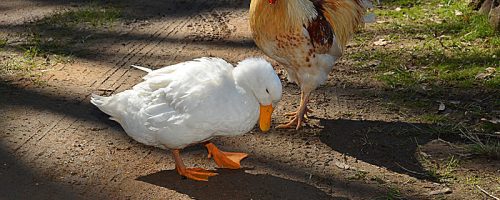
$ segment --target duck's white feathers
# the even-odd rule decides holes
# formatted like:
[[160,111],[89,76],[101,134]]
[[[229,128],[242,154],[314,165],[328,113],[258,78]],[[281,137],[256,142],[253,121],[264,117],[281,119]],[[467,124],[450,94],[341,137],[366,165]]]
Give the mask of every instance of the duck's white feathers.
[[179,149],[191,144],[202,142],[210,139],[215,136],[222,135],[228,136],[242,134],[252,129],[258,119],[259,111],[259,104],[254,96],[236,84],[232,74],[233,66],[222,59],[214,58],[201,58],[151,71],[144,77],[144,81],[138,84],[131,89],[109,97],[104,97],[93,95],[91,102],[104,112],[110,115],[112,119],[120,123],[129,136],[142,143],[163,148]]

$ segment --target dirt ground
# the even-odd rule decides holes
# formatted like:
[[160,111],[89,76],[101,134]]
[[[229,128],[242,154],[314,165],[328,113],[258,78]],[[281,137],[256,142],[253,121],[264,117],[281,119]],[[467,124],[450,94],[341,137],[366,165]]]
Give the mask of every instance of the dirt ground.
[[[467,155],[459,145],[452,145],[429,134],[424,130],[430,125],[410,121],[402,108],[387,107],[383,90],[377,89],[376,84],[350,70],[348,60],[340,60],[326,85],[314,92],[310,105],[314,112],[308,126],[299,131],[274,129],[265,134],[255,130],[241,137],[213,139],[214,143],[224,150],[246,152],[251,155],[242,162],[242,170],[217,170],[220,174],[206,182],[197,182],[181,178],[174,170],[174,162],[169,152],[139,144],[127,136],[118,124],[89,103],[89,96],[93,93],[108,95],[122,91],[141,81],[142,72],[129,67],[132,63],[155,68],[204,56],[217,56],[234,63],[247,57],[263,55],[251,39],[248,24],[248,0],[174,0],[165,1],[139,0],[118,2],[128,21],[98,32],[74,29],[72,33],[87,39],[74,45],[75,57],[73,62],[60,64],[46,70],[40,78],[44,84],[35,84],[25,79],[7,76],[0,79],[0,199],[444,199],[487,199],[485,195],[472,186],[438,183],[427,176],[418,155],[447,159],[449,155]],[[78,1],[4,0],[0,5],[0,30],[7,35],[14,35],[26,29],[29,24],[57,11],[82,6]],[[455,172],[491,177],[491,184],[482,186],[489,191],[498,192],[500,162],[481,159],[469,160],[464,162]],[[287,83],[281,67],[273,62],[284,83],[283,100],[274,112],[274,123],[286,121],[281,115],[298,107],[299,91],[296,85]],[[193,146],[181,152],[187,166],[214,168],[216,163],[206,157],[206,150],[200,146]]]

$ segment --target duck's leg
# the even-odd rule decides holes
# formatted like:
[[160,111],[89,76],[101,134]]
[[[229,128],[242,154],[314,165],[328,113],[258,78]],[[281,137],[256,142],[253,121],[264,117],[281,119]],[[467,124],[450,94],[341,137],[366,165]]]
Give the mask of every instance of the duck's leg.
[[249,155],[245,153],[229,152],[225,152],[218,149],[214,144],[210,142],[206,142],[205,145],[208,151],[208,157],[211,158],[212,156],[217,165],[221,168],[237,169],[241,168],[240,161]]
[[295,113],[295,116],[291,118],[289,122],[286,124],[282,124],[276,127],[276,128],[285,129],[294,128],[297,130],[301,127],[303,122],[304,122],[304,116],[305,116],[308,109],[307,108],[307,104],[309,101],[310,91],[302,91],[301,94],[301,98],[300,105],[298,109]]
[[180,150],[176,149],[171,151],[175,160],[175,164],[177,172],[182,176],[186,176],[185,177],[193,180],[202,181],[208,181],[209,177],[217,175],[217,173],[211,172],[207,170],[200,168],[186,168],[180,156]]

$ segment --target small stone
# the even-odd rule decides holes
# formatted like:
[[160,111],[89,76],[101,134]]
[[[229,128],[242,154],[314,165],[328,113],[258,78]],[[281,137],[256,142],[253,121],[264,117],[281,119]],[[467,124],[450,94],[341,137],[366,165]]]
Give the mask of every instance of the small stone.
[[444,111],[446,108],[445,104],[441,102],[440,103],[438,110],[440,111]]
[[448,194],[452,193],[452,190],[450,188],[446,187],[438,190],[435,190],[430,192],[429,195],[435,195],[444,194]]
[[347,170],[350,169],[350,166],[342,162],[337,162],[339,161],[335,162],[335,164],[338,168]]
[[391,43],[393,41],[383,39],[382,37],[381,39],[372,43],[376,46],[386,46],[386,45]]

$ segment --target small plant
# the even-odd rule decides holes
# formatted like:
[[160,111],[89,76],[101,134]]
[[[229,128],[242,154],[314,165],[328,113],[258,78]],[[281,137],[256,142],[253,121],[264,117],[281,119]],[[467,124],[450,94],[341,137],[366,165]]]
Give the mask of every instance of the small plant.
[[433,114],[425,114],[421,116],[421,120],[422,119],[426,122],[428,122],[434,124],[442,124],[449,121],[448,120],[447,117],[443,115]]
[[7,40],[2,38],[0,38],[0,48],[2,48],[6,46],[7,44]]
[[120,10],[115,8],[105,8],[95,5],[90,6],[86,7],[75,10],[70,11],[61,13],[54,15],[49,18],[44,19],[43,24],[50,25],[54,25],[66,27],[81,26],[85,26],[89,25],[92,27],[100,27],[112,24],[120,18],[121,14]]
[[480,143],[472,144],[470,147],[472,151],[478,154],[487,156],[488,157],[495,159],[500,159],[500,142],[496,141],[490,141],[485,143],[479,144]]
[[465,182],[467,184],[471,185],[475,186],[473,185],[478,185],[480,182],[480,178],[475,175],[476,176],[470,176],[466,177]]
[[464,127],[463,127],[459,129],[461,133],[461,136],[467,139],[474,144],[469,145],[469,149],[473,152],[480,155],[483,155],[490,158],[496,159],[500,159],[500,141],[496,140],[490,140],[484,141],[479,138],[479,135],[474,133],[470,131]]
[[407,199],[402,196],[400,191],[396,188],[392,187],[389,187],[388,190],[387,194],[385,196],[381,196],[374,199],[381,200],[398,200]]
[[442,169],[441,168],[439,175],[440,173],[441,179],[447,180],[445,179],[448,179],[453,178],[453,174],[452,174],[459,165],[459,160],[454,157],[456,156],[451,156],[447,162],[445,164]]
[[43,47],[47,46],[38,33],[32,33],[27,37],[25,44],[18,46],[13,47],[22,52],[13,54],[6,59],[0,61],[0,74],[6,74],[18,76],[30,81],[37,85],[43,85],[44,83],[41,78],[43,74],[44,70],[51,67],[57,63],[65,63],[71,61],[71,58],[69,56],[61,55],[55,55],[51,54],[50,50]]
[[427,158],[428,157],[423,156],[419,156],[419,159],[422,164],[426,169],[426,174],[431,180],[439,182],[447,182],[455,178],[453,174],[453,173],[459,165],[459,161],[455,156],[451,156],[446,162],[442,163],[438,161],[432,161]]
[[367,174],[369,173],[365,171],[355,171],[357,172],[353,175],[348,177],[348,179],[353,180],[361,180],[365,179]]
[[391,188],[393,187],[389,188],[389,191],[387,195],[387,199],[390,200],[404,199],[401,194],[399,190],[395,188]]

